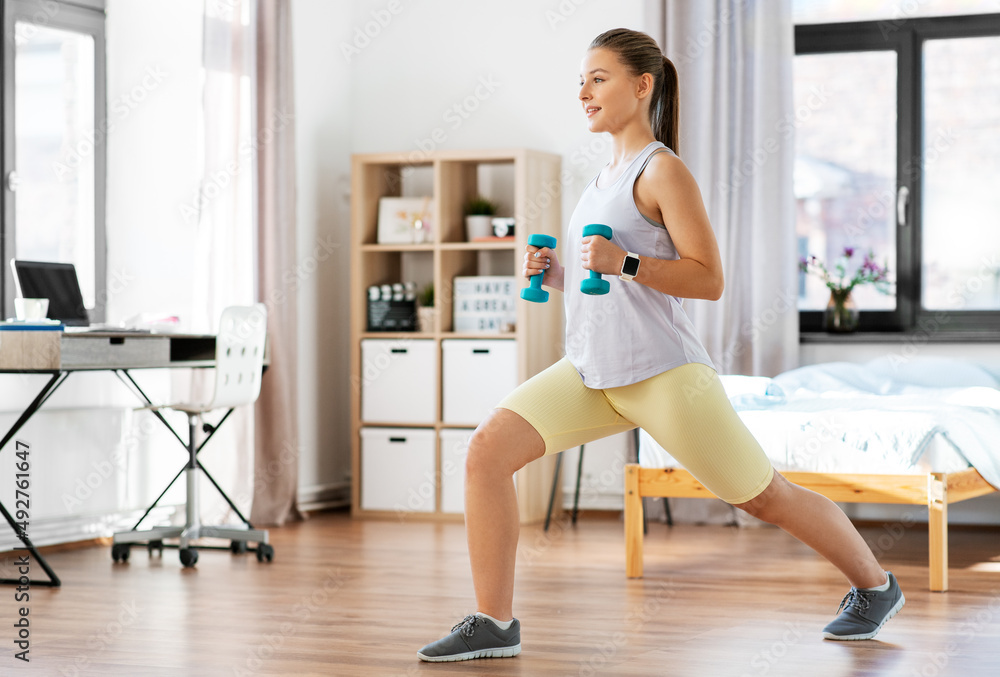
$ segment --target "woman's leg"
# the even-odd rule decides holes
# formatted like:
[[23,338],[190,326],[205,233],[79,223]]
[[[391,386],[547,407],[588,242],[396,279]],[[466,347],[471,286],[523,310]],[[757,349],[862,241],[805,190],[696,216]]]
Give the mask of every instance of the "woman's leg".
[[759,518],[777,525],[817,551],[844,573],[853,586],[861,588],[881,586],[885,581],[885,574],[868,546],[843,512],[829,499],[791,483],[774,470],[761,447],[734,410],[714,370],[700,363],[690,363],[633,385],[606,391],[618,411],[640,425],[715,495]]
[[546,453],[553,453],[636,427],[616,412],[601,391],[586,388],[575,368],[564,358],[554,365],[527,381],[506,397],[478,428],[471,439],[466,464],[465,512],[468,544],[478,611],[502,621],[511,620],[515,562],[519,527],[519,515],[513,480],[513,473]]
[[465,517],[469,552],[478,611],[503,621],[511,620],[516,550],[519,532],[519,513],[513,481],[513,473],[544,454],[545,444],[540,434],[521,416],[506,409],[494,409],[487,419],[478,427],[470,442],[466,465],[465,502]]
[[861,588],[877,587],[885,582],[886,576],[870,548],[841,509],[828,498],[787,481],[783,476],[775,472],[772,481],[761,494],[747,502],[735,505],[753,516],[778,526],[810,547],[826,558],[840,570],[854,587]]

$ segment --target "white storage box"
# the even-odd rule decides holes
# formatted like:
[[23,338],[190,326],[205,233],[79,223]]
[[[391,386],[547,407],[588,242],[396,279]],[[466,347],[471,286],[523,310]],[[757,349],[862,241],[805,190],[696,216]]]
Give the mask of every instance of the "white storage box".
[[445,513],[464,513],[464,494],[465,462],[468,451],[469,441],[475,429],[444,429],[440,431],[441,475],[441,511]]
[[436,443],[434,429],[395,428],[361,428],[361,509],[391,511],[399,513],[412,512],[431,512],[435,511],[436,489],[435,447]]
[[514,340],[451,339],[442,341],[443,363],[443,418],[444,423],[478,425],[495,405],[518,385],[517,372],[517,346]]
[[437,384],[438,359],[434,340],[390,339],[366,339],[361,341],[362,358],[361,369],[361,421],[379,423],[385,422],[402,423],[432,423],[436,420],[438,399]]

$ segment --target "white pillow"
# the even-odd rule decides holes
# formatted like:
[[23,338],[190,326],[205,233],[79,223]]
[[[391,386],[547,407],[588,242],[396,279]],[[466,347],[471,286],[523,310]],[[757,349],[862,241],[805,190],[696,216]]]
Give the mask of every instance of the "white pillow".
[[1000,383],[994,375],[977,363],[964,359],[943,357],[925,356],[905,358],[893,352],[885,356],[873,359],[866,363],[865,368],[898,383],[926,387],[1000,387]]
[[735,374],[726,374],[719,377],[727,396],[731,398],[742,395],[748,395],[765,396],[775,393],[767,391],[773,386],[773,382],[770,377],[758,376],[751,376]]

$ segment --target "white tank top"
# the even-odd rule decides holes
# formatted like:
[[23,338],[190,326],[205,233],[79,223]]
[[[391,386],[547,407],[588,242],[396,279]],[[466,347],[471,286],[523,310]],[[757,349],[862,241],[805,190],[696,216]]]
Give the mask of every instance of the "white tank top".
[[682,300],[635,282],[622,281],[615,275],[604,275],[611,288],[607,295],[585,295],[580,290],[580,281],[590,274],[580,266],[579,254],[582,244],[582,231],[587,224],[598,223],[610,226],[614,233],[612,240],[620,248],[643,256],[672,260],[680,258],[665,227],[643,216],[635,204],[633,190],[635,182],[655,152],[674,152],[658,141],[649,144],[632,162],[613,184],[599,188],[596,177],[586,187],[571,217],[561,251],[565,269],[564,305],[566,316],[566,355],[589,388],[609,388],[633,384],[683,364],[697,362],[714,366],[682,307]]

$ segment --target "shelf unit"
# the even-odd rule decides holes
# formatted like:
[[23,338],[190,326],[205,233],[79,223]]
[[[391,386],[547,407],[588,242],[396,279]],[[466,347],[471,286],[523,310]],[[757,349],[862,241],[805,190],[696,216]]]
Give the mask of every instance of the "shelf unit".
[[[562,357],[563,332],[561,300],[557,294],[545,305],[517,301],[515,331],[508,333],[472,333],[452,331],[452,279],[457,276],[490,274],[518,275],[528,234],[537,233],[559,236],[561,229],[561,156],[527,149],[498,149],[400,153],[356,154],[352,159],[351,245],[351,304],[352,516],[400,519],[399,511],[363,508],[362,429],[375,428],[434,430],[435,436],[433,510],[406,514],[408,519],[461,521],[463,515],[442,511],[443,463],[441,432],[471,427],[443,422],[442,342],[451,339],[509,340],[516,342],[516,382],[521,383]],[[428,393],[437,393],[435,421],[421,424],[362,420],[363,373],[361,341],[368,339],[433,340],[437,358],[436,383],[427,383]],[[422,284],[434,282],[436,317],[431,332],[368,332],[366,324],[366,291],[369,286],[404,281],[404,275]],[[377,244],[377,218],[380,197],[396,197],[430,196],[433,212],[430,242],[417,244]],[[463,204],[479,193],[500,203],[502,215],[516,218],[514,241],[466,242]],[[544,520],[555,464],[552,456],[534,461],[515,475],[522,524]],[[392,474],[393,468],[379,468],[378,473]],[[407,395],[420,397],[419,391]]]

